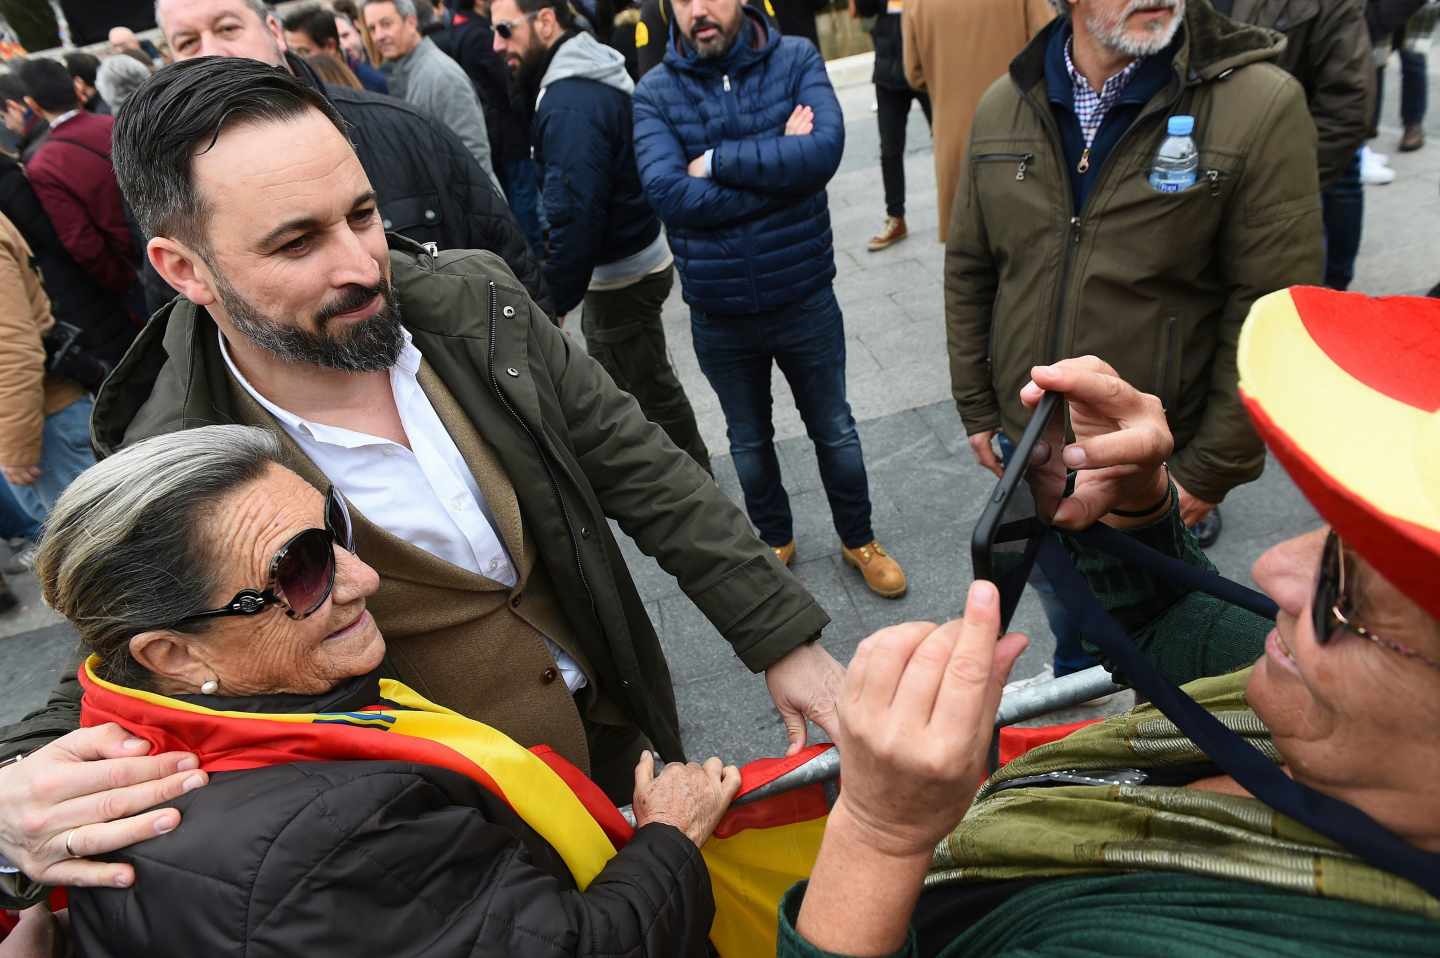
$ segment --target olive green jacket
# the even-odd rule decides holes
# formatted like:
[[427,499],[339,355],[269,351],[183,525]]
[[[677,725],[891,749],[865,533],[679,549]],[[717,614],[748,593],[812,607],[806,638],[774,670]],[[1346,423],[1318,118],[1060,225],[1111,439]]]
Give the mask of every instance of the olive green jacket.
[[1374,62],[1363,0],[1235,0],[1229,15],[1234,21],[1270,28],[1285,35],[1286,43],[1276,62],[1302,84],[1317,131],[1319,178],[1322,191],[1335,183],[1354,160],[1369,127],[1374,101]]
[[[1110,153],[1083,209],[1075,216],[1060,134],[1047,97],[1043,70],[1052,25],[1040,33],[987,92],[979,107],[946,248],[945,281],[946,319],[953,395],[968,433],[999,429],[1017,438],[1029,417],[1018,397],[1033,365],[1090,353],[1104,359],[1134,386],[1162,397],[1176,442],[1172,474],[1191,494],[1213,503],[1262,472],[1265,452],[1238,398],[1235,348],[1242,323],[1256,298],[1281,287],[1319,282],[1323,259],[1315,132],[1300,85],[1270,62],[1283,49],[1283,39],[1271,31],[1236,24],[1220,16],[1203,0],[1186,7],[1184,30],[1168,85],[1147,104]],[[1195,115],[1202,179],[1188,191],[1164,195],[1149,187],[1147,175],[1171,114]]]
[[[748,520],[703,470],[643,415],[634,399],[554,326],[498,257],[482,251],[448,251],[433,257],[424,247],[391,235],[393,282],[414,344],[496,453],[513,484],[526,526],[597,682],[668,760],[680,759],[682,750],[671,679],[662,648],[607,521],[609,516],[672,576],[752,671],[763,671],[793,649],[817,637],[829,617],[754,534]],[[155,434],[238,420],[213,320],[186,300],[178,299],[154,316],[96,398],[91,438],[101,456]],[[33,750],[78,725],[79,686],[67,674],[46,708],[0,731],[0,758]]]

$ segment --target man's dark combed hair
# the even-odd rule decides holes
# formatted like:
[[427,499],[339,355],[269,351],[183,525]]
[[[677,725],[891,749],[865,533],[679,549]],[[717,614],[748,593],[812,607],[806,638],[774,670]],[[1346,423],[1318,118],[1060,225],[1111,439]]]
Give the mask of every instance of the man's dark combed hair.
[[23,105],[24,98],[27,94],[24,84],[12,73],[0,73],[0,109],[8,102],[13,101],[19,102]]
[[65,66],[57,61],[43,57],[36,57],[22,61],[13,71],[30,97],[34,99],[41,109],[49,113],[60,113],[77,108],[79,104],[70,73]]
[[326,98],[282,69],[249,59],[207,56],[178,62],[159,71],[127,101],[114,126],[112,158],[121,190],[147,235],[176,238],[199,251],[206,251],[205,230],[208,212],[193,182],[193,157],[208,150],[225,130],[239,124],[293,120],[312,110],[319,111],[345,136],[345,123]]
[[66,67],[72,78],[79,78],[93,88],[96,84],[97,73],[100,66],[100,60],[94,55],[78,51],[65,54],[63,58]]
[[318,48],[322,49],[332,42],[338,47],[339,35],[335,22],[335,13],[318,5],[302,7],[283,18],[283,27],[284,31],[303,33],[309,36],[316,44]]

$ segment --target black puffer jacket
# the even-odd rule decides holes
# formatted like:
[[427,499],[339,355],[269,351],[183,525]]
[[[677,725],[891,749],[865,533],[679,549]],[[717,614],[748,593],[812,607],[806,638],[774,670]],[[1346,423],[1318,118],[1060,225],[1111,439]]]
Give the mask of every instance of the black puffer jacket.
[[[72,936],[88,958],[224,958],[383,956],[387,958],[559,958],[565,956],[676,958],[705,955],[714,906],[708,873],[697,848],[678,829],[657,823],[644,827],[581,894],[557,853],[500,800],[468,777],[437,767],[399,762],[357,761],[292,764],[212,775],[210,784],[176,801],[184,820],[177,830],[108,857],[134,865],[137,881],[131,889],[73,889],[70,898]],[[350,711],[380,700],[374,676],[353,681],[317,701],[287,695],[251,700],[204,700],[214,707],[253,712]]]
[[[434,242],[442,249],[479,249],[494,252],[504,260],[536,302],[552,319],[556,312],[538,264],[505,201],[459,139],[448,129],[399,99],[343,87],[322,85],[310,66],[289,53],[286,60],[296,77],[323,92],[348,124],[351,142],[377,196],[385,229],[421,243]],[[146,293],[152,311],[172,299],[175,294],[147,267]]]
[[904,90],[909,88],[904,69],[903,42],[900,13],[888,13],[886,0],[855,0],[855,8],[859,16],[876,18],[870,32],[874,48],[873,84],[887,89]]

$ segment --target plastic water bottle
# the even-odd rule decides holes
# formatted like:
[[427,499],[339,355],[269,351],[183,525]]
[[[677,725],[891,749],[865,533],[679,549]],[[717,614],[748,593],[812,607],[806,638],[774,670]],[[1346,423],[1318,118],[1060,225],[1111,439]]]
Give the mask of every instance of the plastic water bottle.
[[1167,131],[1168,135],[1157,152],[1149,179],[1150,185],[1157,191],[1164,193],[1174,193],[1183,191],[1194,185],[1197,179],[1199,161],[1197,148],[1192,136],[1194,129],[1194,117],[1186,115],[1175,115],[1168,118]]

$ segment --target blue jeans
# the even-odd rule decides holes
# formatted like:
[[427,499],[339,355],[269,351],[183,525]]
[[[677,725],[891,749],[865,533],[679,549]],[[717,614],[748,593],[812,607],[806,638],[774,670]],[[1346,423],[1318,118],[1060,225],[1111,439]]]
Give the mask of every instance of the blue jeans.
[[43,429],[43,443],[39,479],[28,485],[8,484],[19,505],[37,522],[43,522],[59,497],[76,477],[95,462],[90,443],[89,424],[93,405],[89,399],[82,399],[46,417]]
[[[1052,661],[1053,675],[1058,677],[1086,669],[1099,664],[1098,660],[1084,650],[1079,626],[1065,605],[1059,598],[1038,564],[1033,567],[1028,581],[1040,600],[1049,626],[1057,642]],[[1014,451],[1014,443],[1003,433],[998,435],[998,444],[1003,463],[1008,465]]]
[[867,476],[859,438],[846,394],[846,349],[842,313],[829,285],[807,299],[776,310],[743,316],[708,315],[692,308],[692,333],[699,366],[718,396],[726,420],[730,449],[750,518],[766,543],[776,548],[793,541],[793,519],[773,441],[771,369],[776,364],[789,383],[812,443],[838,535],[847,548],[857,548],[874,540]]
[[1329,288],[1342,291],[1347,289],[1354,277],[1355,263],[1361,243],[1364,211],[1364,193],[1360,177],[1361,163],[1359,150],[1340,179],[1322,192],[1322,214],[1325,233],[1325,264],[1324,283]]
[[[1398,49],[1401,68],[1401,85],[1400,112],[1402,124],[1406,126],[1418,125],[1423,122],[1428,104],[1427,58],[1425,53],[1407,46],[1403,29],[1395,35],[1394,41]],[[1377,67],[1377,79],[1374,110],[1374,125],[1378,126],[1384,90],[1385,66]]]
[[38,538],[40,531],[40,524],[23,509],[15,498],[8,483],[0,482],[0,538],[9,539],[20,538],[33,541]]
[[543,229],[541,224],[539,182],[538,174],[533,160],[526,158],[500,164],[497,172],[508,203],[536,259],[543,259],[545,250]]

